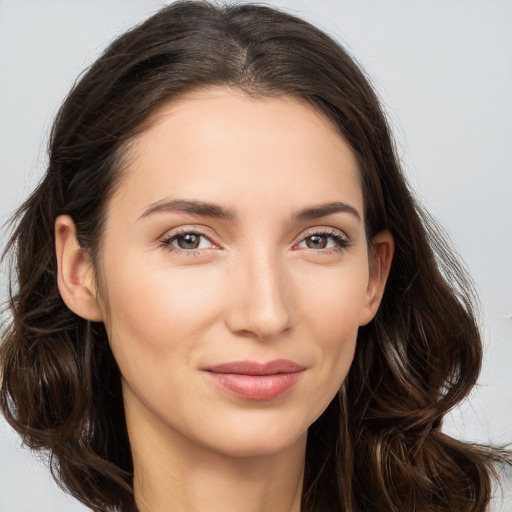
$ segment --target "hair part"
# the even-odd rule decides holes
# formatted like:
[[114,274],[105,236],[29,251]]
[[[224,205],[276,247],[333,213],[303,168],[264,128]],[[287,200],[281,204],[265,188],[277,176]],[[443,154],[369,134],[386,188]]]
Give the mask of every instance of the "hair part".
[[467,395],[478,377],[482,353],[470,281],[434,222],[417,205],[401,172],[386,119],[367,78],[351,58],[333,39],[303,20],[269,7],[256,5],[218,6],[198,0],[172,3],[115,40],[75,84],[58,113],[50,136],[48,169],[41,183],[13,217],[14,230],[5,252],[12,255],[10,302],[12,317],[3,327],[3,342],[0,349],[1,406],[7,419],[29,447],[50,451],[53,475],[64,488],[93,510],[136,510],[132,489],[133,465],[125,422],[119,370],[112,354],[104,324],[87,322],[67,309],[57,289],[54,225],[56,217],[65,213],[75,220],[77,242],[97,266],[108,203],[129,164],[130,142],[147,128],[159,108],[186,93],[206,87],[231,87],[257,98],[287,96],[304,100],[331,120],[356,154],[362,179],[368,239],[387,228],[395,238],[395,254],[382,304],[374,320],[360,329],[354,363],[339,394],[309,430],[302,511],[396,512],[400,510],[484,512],[490,497],[494,462],[505,460],[502,452],[452,439],[440,431],[443,416]]

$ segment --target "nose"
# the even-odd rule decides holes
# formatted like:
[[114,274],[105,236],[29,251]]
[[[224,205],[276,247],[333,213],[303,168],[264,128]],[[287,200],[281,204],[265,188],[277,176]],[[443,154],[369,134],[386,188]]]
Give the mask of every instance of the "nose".
[[238,335],[264,340],[277,337],[291,327],[291,321],[290,284],[283,267],[277,258],[265,256],[260,253],[238,261],[237,268],[232,270],[230,293],[231,297],[230,306],[226,314],[226,324],[230,330]]

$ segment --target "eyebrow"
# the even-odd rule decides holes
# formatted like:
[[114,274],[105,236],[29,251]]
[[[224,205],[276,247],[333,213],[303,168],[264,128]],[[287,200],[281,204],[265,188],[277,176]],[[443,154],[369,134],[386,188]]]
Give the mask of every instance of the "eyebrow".
[[[204,216],[226,220],[236,220],[236,215],[234,211],[212,203],[194,200],[184,200],[176,199],[174,200],[165,200],[152,204],[138,219],[142,219],[156,213],[162,212],[181,213],[192,215]],[[359,221],[361,217],[358,211],[353,207],[345,203],[339,201],[335,201],[303,209],[294,214],[293,219],[298,222],[319,218],[337,213],[348,213],[352,215]]]
[[138,218],[141,219],[156,213],[162,212],[179,213],[217,218],[228,220],[234,220],[236,216],[234,212],[221,206],[211,203],[194,200],[177,200],[165,200],[153,204]]
[[337,213],[348,213],[354,216],[359,221],[362,219],[358,211],[353,207],[345,203],[338,201],[336,201],[300,210],[294,216],[295,221],[302,221],[315,219]]

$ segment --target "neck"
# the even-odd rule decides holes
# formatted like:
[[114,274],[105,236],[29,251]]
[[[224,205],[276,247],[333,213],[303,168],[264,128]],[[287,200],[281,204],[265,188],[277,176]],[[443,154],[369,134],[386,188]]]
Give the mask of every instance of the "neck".
[[266,512],[270,511],[291,512],[300,512],[306,441],[306,435],[298,439],[295,443],[276,453],[251,456],[232,456],[217,452],[211,448],[197,445],[183,435],[164,426],[152,423],[133,423],[127,415],[127,422],[134,464],[134,491],[139,512]]

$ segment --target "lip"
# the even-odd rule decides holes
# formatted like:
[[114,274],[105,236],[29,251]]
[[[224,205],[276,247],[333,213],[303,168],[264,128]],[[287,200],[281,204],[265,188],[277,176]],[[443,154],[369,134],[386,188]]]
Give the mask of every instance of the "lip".
[[225,391],[233,395],[246,400],[261,401],[271,400],[278,397],[292,387],[299,379],[305,369],[303,365],[287,360],[281,359],[263,363],[248,361],[235,361],[208,367],[203,370],[215,384]]

